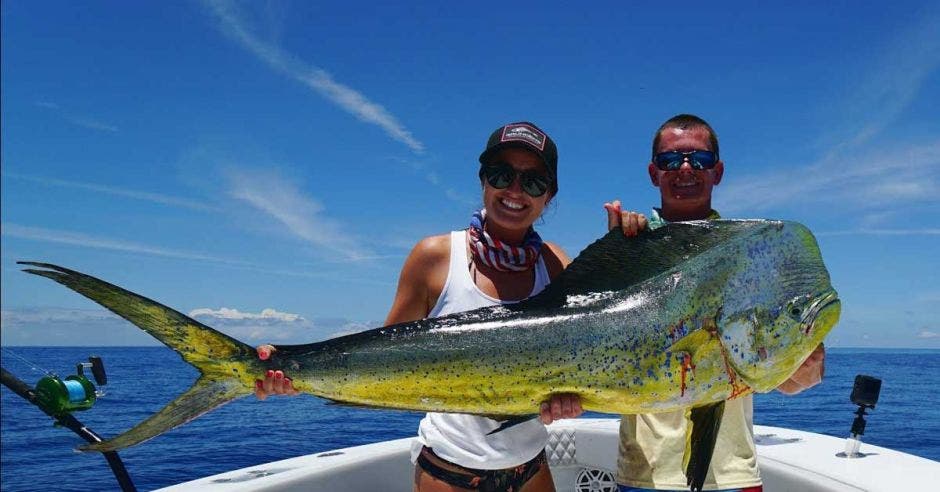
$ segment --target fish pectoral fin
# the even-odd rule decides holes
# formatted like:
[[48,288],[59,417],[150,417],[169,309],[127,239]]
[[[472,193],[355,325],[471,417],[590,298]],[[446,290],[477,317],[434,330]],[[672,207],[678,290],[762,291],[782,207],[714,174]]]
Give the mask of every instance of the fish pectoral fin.
[[703,350],[709,342],[718,342],[707,330],[701,329],[697,329],[675,341],[669,348],[670,352],[677,353],[684,352],[694,356],[699,350]]
[[693,492],[701,491],[707,475],[715,446],[726,401],[721,401],[689,409],[690,427],[687,437],[687,443],[683,461],[685,466],[687,482]]
[[118,450],[141,443],[189,421],[232,400],[252,393],[252,389],[236,380],[217,380],[203,376],[187,391],[165,406],[162,410],[125,432],[111,439],[79,447],[83,451],[96,451],[105,452]]

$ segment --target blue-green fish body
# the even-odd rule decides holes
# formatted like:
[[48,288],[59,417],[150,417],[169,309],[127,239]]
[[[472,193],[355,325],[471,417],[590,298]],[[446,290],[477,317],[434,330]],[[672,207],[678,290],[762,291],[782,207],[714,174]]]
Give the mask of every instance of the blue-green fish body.
[[122,448],[146,440],[234,398],[253,393],[254,379],[268,369],[282,369],[293,379],[296,389],[339,402],[389,408],[507,416],[531,414],[554,393],[577,393],[584,409],[610,413],[651,413],[685,407],[701,407],[755,391],[764,393],[777,387],[793,373],[836,324],[840,305],[813,237],[805,227],[788,221],[720,221],[675,223],[630,239],[614,231],[590,246],[541,294],[524,302],[389,326],[308,345],[280,346],[270,361],[259,361],[252,348],[160,304],[84,274],[47,264],[26,271],[54,279],[116,312],[177,351],[203,374],[192,388],[160,412],[119,437],[88,447],[102,451]]

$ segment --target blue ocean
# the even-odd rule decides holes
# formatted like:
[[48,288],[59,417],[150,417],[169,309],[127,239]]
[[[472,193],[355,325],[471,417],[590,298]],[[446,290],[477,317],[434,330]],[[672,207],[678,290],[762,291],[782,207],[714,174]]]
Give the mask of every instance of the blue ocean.
[[[251,397],[238,400],[143,444],[119,453],[139,490],[149,490],[237,468],[331,449],[414,435],[421,413],[373,410],[334,405],[310,396],[276,398],[261,402]],[[856,407],[848,400],[856,373],[883,379],[881,397],[875,410],[871,411],[863,441],[940,461],[940,350],[828,349],[824,384],[792,398],[777,393],[756,396],[755,423],[795,428],[841,437],[848,434]],[[53,347],[4,347],[1,365],[32,386],[48,370],[64,377],[74,373],[76,363],[86,361],[89,355],[102,356],[109,379],[104,394],[92,409],[74,415],[101,436],[114,436],[152,414],[190,386],[198,373],[166,347]],[[101,454],[73,451],[83,441],[68,430],[54,427],[51,419],[4,387],[2,391],[2,452],[1,491],[116,490],[118,485]]]

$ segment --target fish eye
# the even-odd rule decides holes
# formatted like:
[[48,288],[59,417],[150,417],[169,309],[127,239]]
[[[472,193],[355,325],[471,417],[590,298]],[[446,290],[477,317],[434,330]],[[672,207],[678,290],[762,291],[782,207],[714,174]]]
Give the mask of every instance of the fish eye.
[[803,295],[793,299],[787,304],[786,311],[791,317],[798,321],[801,321],[801,315],[804,313],[803,304],[811,300],[811,296],[807,295]]

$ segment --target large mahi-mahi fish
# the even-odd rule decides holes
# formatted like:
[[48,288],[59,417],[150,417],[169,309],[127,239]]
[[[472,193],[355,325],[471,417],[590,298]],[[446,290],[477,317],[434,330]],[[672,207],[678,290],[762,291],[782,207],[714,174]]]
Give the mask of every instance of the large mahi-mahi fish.
[[650,413],[691,407],[692,435],[685,457],[691,488],[699,489],[707,471],[724,400],[776,388],[796,370],[837,322],[841,307],[811,232],[798,223],[762,220],[721,220],[670,224],[630,239],[615,230],[586,248],[544,292],[519,304],[483,308],[443,317],[393,325],[307,345],[279,346],[270,361],[260,361],[253,348],[156,302],[87,275],[53,265],[36,263],[27,272],[51,278],[115,312],[171,347],[202,373],[193,386],[159,412],[121,435],[85,448],[107,452],[140,443],[233,399],[253,393],[255,379],[269,369],[284,369],[298,390],[340,402],[378,407],[502,416],[531,415],[552,393],[576,393],[584,409],[617,414]]

